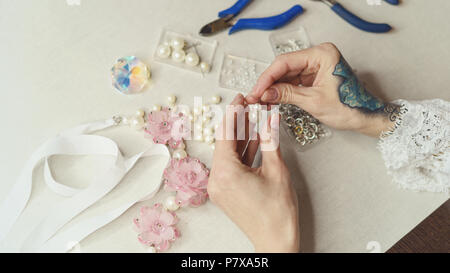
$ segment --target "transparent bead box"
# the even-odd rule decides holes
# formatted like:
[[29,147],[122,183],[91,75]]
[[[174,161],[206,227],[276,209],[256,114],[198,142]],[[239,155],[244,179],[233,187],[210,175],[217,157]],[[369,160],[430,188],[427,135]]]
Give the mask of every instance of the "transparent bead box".
[[249,93],[252,89],[261,73],[270,65],[264,62],[241,57],[228,54],[225,54],[222,64],[219,80],[219,86],[223,88],[229,89],[244,93]]
[[[218,44],[217,41],[205,40],[197,37],[190,34],[182,33],[177,32],[172,30],[164,29],[161,34],[161,36],[158,44],[156,45],[154,55],[154,60],[160,63],[166,64],[183,69],[195,72],[200,74],[205,75],[209,73],[213,66],[214,57],[216,50]],[[180,62],[174,61],[172,58],[173,48],[171,48],[171,55],[167,57],[162,57],[158,54],[159,46],[166,45],[170,46],[172,40],[181,38],[185,41],[185,45],[182,49],[186,55],[190,53],[196,53],[199,57],[199,61],[198,65],[193,66],[188,64],[184,61]],[[203,71],[199,63],[204,62],[209,65],[208,71]]]
[[305,49],[310,47],[310,41],[306,31],[303,27],[300,27],[295,29],[286,31],[287,30],[280,30],[273,33],[269,36],[269,40],[273,51],[276,56],[294,51]]
[[[281,126],[289,136],[289,138],[298,151],[304,151],[309,149],[331,137],[331,130],[310,114],[297,106],[288,104],[280,105],[281,122]],[[272,33],[269,37],[269,40],[275,56],[291,52],[305,49],[310,47],[310,41],[305,29],[302,26],[293,30],[283,30]]]

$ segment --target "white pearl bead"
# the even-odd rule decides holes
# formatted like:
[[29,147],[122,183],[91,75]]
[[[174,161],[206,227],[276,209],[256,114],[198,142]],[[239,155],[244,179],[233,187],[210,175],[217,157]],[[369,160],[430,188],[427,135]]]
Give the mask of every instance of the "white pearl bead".
[[172,60],[176,62],[179,62],[180,63],[184,61],[186,53],[182,50],[174,50],[172,53]]
[[175,196],[169,196],[165,199],[164,204],[165,208],[168,210],[172,211],[176,211],[179,207],[179,205],[177,204]]
[[156,104],[157,105],[153,105],[151,109],[153,110],[151,111],[160,111],[161,110],[161,106]]
[[211,70],[211,68],[209,64],[205,62],[201,62],[200,65],[201,71],[207,73]]
[[213,128],[209,127],[207,127],[203,129],[203,134],[207,136],[210,136],[214,134],[214,132]]
[[217,123],[215,124],[214,125],[214,129],[217,130],[219,129],[220,125],[221,124]]
[[185,44],[185,43],[184,39],[178,37],[171,39],[170,45],[176,50],[180,50],[184,48]]
[[162,58],[168,58],[171,54],[171,50],[170,46],[166,45],[162,44],[164,45],[160,45],[157,49],[157,55]]
[[208,112],[212,109],[211,108],[209,105],[205,105],[202,107],[202,111],[204,112]]
[[137,130],[138,130],[142,129],[145,123],[144,119],[142,117],[136,116],[132,118],[131,117],[130,124],[131,126]]
[[121,120],[122,124],[127,125],[131,124],[130,123],[130,122],[129,118],[125,117],[122,117],[122,122]]
[[177,149],[173,152],[172,157],[179,160],[184,158],[187,157],[187,154],[185,150],[181,149]]
[[202,108],[200,107],[195,107],[193,110],[194,117],[195,116],[197,116],[202,114]]
[[203,131],[203,127],[204,129],[203,124],[204,123],[198,122],[200,123],[196,123],[195,126],[196,131]]
[[215,144],[213,143],[208,146],[213,150],[215,150]]
[[207,123],[210,121],[211,117],[207,115],[203,115],[202,118],[202,122],[206,124]]
[[155,247],[148,247],[147,252],[148,253],[157,253],[157,251]]
[[199,57],[196,53],[192,52],[191,52],[186,55],[185,60],[186,64],[190,66],[194,66],[198,65],[199,61]]
[[175,103],[177,99],[175,95],[169,95],[167,98],[167,100],[169,104],[173,104]]
[[215,138],[213,136],[209,135],[208,135],[204,137],[204,141],[209,144],[211,144],[215,142]]
[[145,113],[146,112],[142,109],[140,109],[136,111],[135,114],[135,115],[140,117],[144,117]]
[[195,138],[196,142],[197,141],[203,142],[204,138],[203,139],[203,135],[196,135]]
[[215,104],[219,104],[220,103],[222,99],[221,96],[217,95],[216,95],[211,98],[211,102]]
[[189,113],[188,117],[190,121],[194,121],[194,115],[190,114]]

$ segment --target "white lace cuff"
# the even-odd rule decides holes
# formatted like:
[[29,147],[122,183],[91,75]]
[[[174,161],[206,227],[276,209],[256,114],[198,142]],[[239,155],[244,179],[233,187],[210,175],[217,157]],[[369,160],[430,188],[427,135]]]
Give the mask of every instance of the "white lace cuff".
[[384,160],[389,173],[393,176],[393,181],[403,188],[418,191],[443,192],[449,193],[450,181],[450,103],[439,99],[416,102],[410,102],[401,100],[393,102],[402,106],[402,114],[395,127],[391,132],[384,133],[381,137],[378,146]]

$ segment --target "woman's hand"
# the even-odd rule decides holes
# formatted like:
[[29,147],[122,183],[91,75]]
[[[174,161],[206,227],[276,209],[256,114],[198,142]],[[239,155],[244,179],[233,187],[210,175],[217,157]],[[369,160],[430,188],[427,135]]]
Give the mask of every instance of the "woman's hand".
[[[299,252],[299,246],[298,207],[296,194],[291,184],[289,172],[281,156],[278,143],[279,123],[278,114],[271,117],[268,125],[270,133],[270,137],[263,141],[263,137],[249,141],[249,133],[245,133],[245,140],[238,140],[234,124],[237,118],[242,116],[242,107],[239,114],[229,113],[225,116],[221,129],[216,133],[217,141],[208,186],[208,191],[211,201],[223,210],[251,240],[257,252]],[[262,166],[258,168],[251,168],[258,146],[261,146],[262,158]],[[239,94],[233,101],[231,105],[244,107],[244,97]],[[232,130],[231,134],[226,134],[226,130]]]
[[246,97],[247,103],[255,103],[259,102],[271,104],[285,103],[290,104],[295,104],[311,114],[325,124],[337,129],[351,130],[377,137],[383,132],[390,129],[397,118],[400,110],[399,106],[385,103],[371,95],[357,78],[337,48],[333,44],[327,43],[312,48],[278,56],[272,64],[260,77],[252,92]]

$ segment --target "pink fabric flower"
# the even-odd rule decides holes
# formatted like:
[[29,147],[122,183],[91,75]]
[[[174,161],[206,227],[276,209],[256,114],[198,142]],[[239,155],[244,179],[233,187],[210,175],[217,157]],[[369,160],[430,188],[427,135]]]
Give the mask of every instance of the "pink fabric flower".
[[209,174],[209,170],[197,158],[187,157],[180,160],[176,159],[171,160],[168,167],[164,171],[163,176],[165,184],[165,189],[169,191],[177,191],[176,200],[179,206],[185,206],[187,205],[198,206],[204,203],[208,197],[207,190],[207,186]]
[[139,218],[134,219],[135,228],[139,234],[138,239],[142,244],[154,247],[160,251],[165,251],[170,247],[170,243],[180,236],[178,231],[175,226],[178,221],[175,213],[165,210],[162,207],[159,203],[150,208],[146,206],[141,207]]
[[145,131],[152,137],[154,143],[165,144],[169,144],[173,148],[177,148],[183,140],[190,135],[190,122],[188,118],[181,113],[175,113],[171,112],[168,108],[164,108],[160,111],[156,111],[150,112],[148,116],[147,123]]

